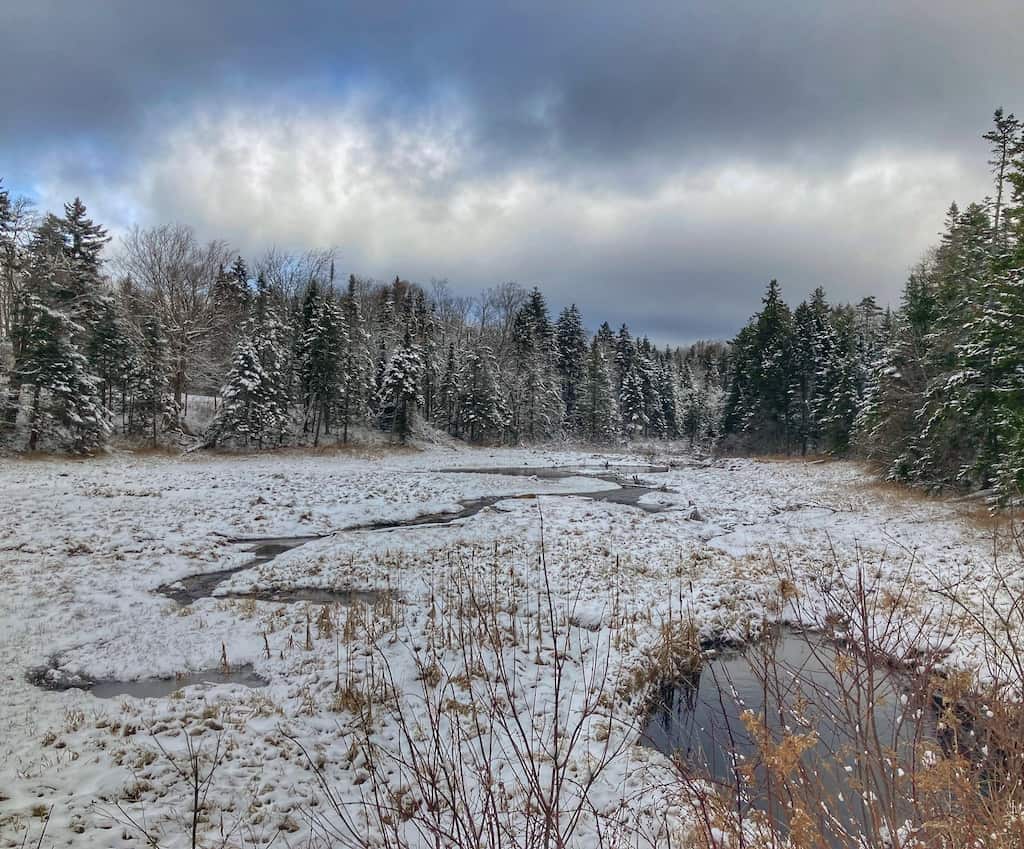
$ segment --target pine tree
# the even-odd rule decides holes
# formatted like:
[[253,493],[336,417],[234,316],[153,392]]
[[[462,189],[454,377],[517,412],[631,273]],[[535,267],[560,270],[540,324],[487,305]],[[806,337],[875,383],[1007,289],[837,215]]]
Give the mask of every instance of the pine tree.
[[813,415],[820,433],[822,447],[832,453],[844,454],[849,450],[865,384],[865,373],[858,348],[856,328],[849,312],[837,311],[824,328],[821,364],[815,380]]
[[937,315],[938,306],[929,265],[921,264],[910,276],[904,290],[902,303],[896,317],[896,326],[887,348],[870,372],[865,398],[857,417],[855,441],[867,457],[884,462],[892,479],[907,480],[919,454],[917,412],[921,408],[930,378],[929,364],[931,360],[929,346]]
[[301,371],[306,415],[312,414],[313,422],[314,445],[318,446],[322,427],[329,429],[333,411],[338,395],[342,354],[349,343],[339,307],[329,294],[315,299],[313,312],[303,338]]
[[615,430],[615,412],[614,389],[605,353],[599,336],[595,336],[590,345],[577,406],[581,430],[591,442],[605,442],[613,437]]
[[544,299],[536,287],[516,314],[513,323],[512,426],[514,437],[535,441],[555,436],[561,429],[564,413],[554,361],[554,334]]
[[267,431],[266,399],[269,393],[268,386],[269,379],[262,368],[256,347],[250,334],[246,334],[236,345],[232,358],[232,365],[221,393],[221,404],[208,435],[208,444],[215,445],[224,440],[243,441],[247,446],[252,440],[261,446]]
[[800,442],[802,455],[806,455],[810,445],[817,437],[817,422],[812,412],[815,393],[817,375],[822,365],[820,355],[825,338],[824,320],[805,300],[797,308],[793,314],[794,337],[793,356],[793,376],[790,392],[796,418],[796,435]]
[[[509,412],[503,400],[495,378],[496,368],[493,354],[490,348],[484,345],[477,345],[467,351],[456,378],[451,382],[457,389],[458,418],[470,442],[479,442],[489,437],[499,436],[509,420]],[[449,348],[449,368],[454,367],[454,348]]]
[[662,438],[675,439],[680,435],[680,405],[677,390],[677,383],[670,355],[667,350],[656,367],[656,382],[655,389],[660,402],[662,429],[661,434]]
[[391,410],[390,432],[399,436],[403,443],[411,431],[415,410],[423,401],[420,391],[420,382],[423,365],[420,353],[413,341],[410,333],[406,332],[400,347],[396,350],[387,364],[381,383],[382,409]]
[[259,450],[268,442],[281,440],[288,425],[289,409],[287,362],[283,329],[270,302],[268,286],[258,286],[250,319],[232,355],[232,365],[221,393],[222,403],[207,435],[207,444],[214,445],[223,440],[230,440],[249,445],[254,442]]
[[297,366],[299,397],[302,403],[303,423],[303,432],[308,433],[312,426],[311,419],[315,411],[315,406],[311,381],[309,353],[306,349],[317,336],[313,326],[318,317],[322,301],[319,285],[315,279],[307,284],[296,319],[292,323],[292,345],[293,359]]
[[106,230],[89,218],[84,204],[77,196],[73,201],[64,205],[65,214],[61,224],[65,244],[64,252],[67,261],[68,275],[56,278],[66,284],[55,292],[57,307],[68,309],[71,316],[88,327],[95,319],[101,292],[100,270],[102,262],[100,254],[110,239]]
[[86,358],[79,350],[73,339],[82,331],[65,313],[49,306],[36,294],[25,290],[18,298],[16,329],[20,354],[17,370],[18,386],[31,388],[31,401],[26,413],[29,432],[28,450],[36,450],[42,438],[53,436],[61,446],[77,453],[90,452],[103,444],[110,431],[108,417],[99,396],[97,381],[89,372]]
[[170,370],[170,362],[167,342],[158,317],[152,314],[146,316],[139,330],[132,370],[130,376],[133,398],[130,430],[135,433],[149,433],[153,446],[157,445],[160,422],[176,414],[174,401],[166,392]]
[[211,294],[212,307],[214,315],[211,327],[211,357],[218,368],[226,366],[249,313],[252,299],[248,269],[242,257],[238,256],[229,270],[221,269],[214,283]]
[[616,394],[621,397],[623,381],[633,362],[636,351],[629,329],[624,322],[620,328],[615,338],[614,345],[614,375]]
[[130,327],[113,298],[105,295],[99,303],[99,311],[85,350],[91,373],[97,376],[101,399],[105,407],[112,413],[114,409],[115,390],[122,389],[130,371],[133,352]]
[[996,193],[993,205],[992,220],[992,250],[995,255],[1001,255],[1007,248],[1007,226],[1003,215],[1004,199],[1006,195],[1007,180],[1012,170],[1014,154],[1021,144],[1021,124],[1012,113],[1005,114],[1001,107],[995,110],[992,129],[983,134],[982,138],[990,143],[991,157],[988,162],[994,178]]
[[641,379],[643,398],[643,408],[647,422],[642,435],[663,438],[667,433],[667,425],[665,420],[663,403],[659,390],[659,382],[656,355],[648,339],[644,338],[638,345],[634,366]]
[[386,410],[384,406],[385,393],[384,384],[388,364],[387,345],[384,335],[378,338],[378,346],[376,359],[373,370],[373,380],[371,390],[370,410],[377,420],[379,426],[386,429],[385,420],[390,420],[393,411]]
[[342,337],[343,344],[338,365],[338,410],[343,442],[347,443],[349,439],[349,429],[353,422],[360,420],[365,413],[371,385],[372,364],[368,352],[368,337],[357,297],[355,275],[349,279],[347,292],[342,301],[342,312],[344,333]]
[[565,426],[568,432],[573,433],[579,429],[580,423],[577,406],[587,353],[587,342],[583,327],[581,314],[574,303],[562,311],[556,325],[556,362],[561,384],[562,401],[565,409]]
[[460,391],[459,370],[456,360],[455,348],[454,343],[449,343],[447,355],[438,390],[438,401],[435,411],[435,417],[437,421],[450,435],[457,436],[459,432],[457,411]]
[[929,378],[922,403],[915,415],[917,428],[916,453],[909,474],[915,479],[933,486],[959,486],[963,484],[963,471],[972,465],[980,435],[950,405],[949,391],[963,376],[962,354],[971,344],[971,334],[986,309],[993,267],[990,250],[991,228],[986,211],[979,204],[970,204],[962,213],[951,208],[947,227],[936,255],[935,274],[936,313],[932,329],[927,340],[927,370]]
[[772,279],[762,302],[763,308],[733,342],[732,388],[724,413],[724,426],[727,432],[748,434],[758,446],[789,451],[798,434],[790,392],[793,372],[793,321],[789,308],[782,299],[778,282]]
[[631,438],[644,434],[649,424],[649,419],[646,408],[645,399],[645,377],[643,367],[638,360],[634,359],[623,378],[619,404],[622,427],[623,431],[627,437]]

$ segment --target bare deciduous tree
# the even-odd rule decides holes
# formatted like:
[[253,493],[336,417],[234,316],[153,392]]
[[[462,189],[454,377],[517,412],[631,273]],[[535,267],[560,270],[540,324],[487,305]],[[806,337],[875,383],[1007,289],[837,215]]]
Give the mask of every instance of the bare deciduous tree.
[[216,240],[201,245],[190,227],[182,225],[166,225],[149,229],[135,228],[125,237],[117,263],[121,272],[132,279],[141,294],[140,305],[158,315],[167,338],[171,373],[171,386],[176,404],[180,405],[194,381],[207,377],[209,348],[215,319],[211,295],[214,284],[223,267],[230,261],[232,253],[226,243]]

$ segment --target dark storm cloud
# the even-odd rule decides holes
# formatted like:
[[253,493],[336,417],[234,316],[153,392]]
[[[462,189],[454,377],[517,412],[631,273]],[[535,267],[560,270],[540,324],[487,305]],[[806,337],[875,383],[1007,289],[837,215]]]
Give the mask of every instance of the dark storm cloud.
[[[153,219],[189,216],[215,236],[226,232],[244,247],[255,224],[234,210],[234,225],[219,206],[133,182],[149,158],[175,153],[164,149],[169,132],[202,118],[255,108],[268,128],[292,124],[299,142],[304,134],[297,112],[312,120],[356,99],[364,147],[376,153],[352,167],[360,174],[404,170],[421,196],[446,202],[477,182],[524,176],[621,209],[646,198],[640,233],[620,214],[616,233],[587,242],[584,260],[563,255],[568,224],[508,232],[511,243],[492,266],[425,248],[399,258],[425,277],[444,274],[473,287],[512,275],[534,276],[554,290],[554,301],[575,300],[656,325],[664,338],[736,326],[757,304],[752,287],[769,275],[788,275],[800,293],[829,275],[841,294],[853,296],[874,289],[890,295],[941,217],[950,192],[984,192],[984,152],[977,138],[996,104],[1023,110],[1024,64],[1018,56],[1024,3],[888,2],[541,3],[129,2],[95,2],[8,2],[0,14],[0,165],[9,184],[95,191],[100,207],[115,217]],[[702,226],[699,211],[669,204],[678,239],[659,233],[663,184],[685,173],[693,200],[708,203],[721,172],[737,163],[767,176],[755,193],[735,196],[736,214],[717,208],[713,226]],[[887,175],[871,177],[887,210],[871,209],[871,194],[849,189],[860,162],[870,157],[904,171],[914,163],[948,157],[924,191]],[[325,141],[301,169],[285,160],[273,171],[274,186],[316,181],[334,154]],[[446,147],[443,156],[403,149],[403,129],[438,126]],[[806,191],[807,181],[838,197],[801,210],[770,194]],[[888,256],[850,241],[848,233],[883,238],[860,218],[886,216]],[[707,313],[672,325],[664,317],[665,297],[680,301]],[[625,255],[640,297],[624,297],[615,290]],[[230,172],[239,144],[217,139],[215,126],[209,139]],[[301,230],[258,234],[284,243],[302,238]],[[352,259],[375,262],[372,249],[355,245]],[[278,139],[276,150],[282,160],[294,145]],[[927,169],[916,168],[915,178],[929,182]]]
[[136,126],[149,111],[182,109],[195,98],[248,94],[314,81],[317,91],[380,83],[394,109],[411,109],[447,86],[466,97],[487,145],[510,157],[548,155],[582,161],[661,154],[773,156],[785,150],[827,159],[864,143],[961,144],[995,104],[1018,94],[1022,78],[1018,36],[1024,21],[1023,4],[950,2],[769,3],[751,2],[680,3],[381,3],[123,2],[10,2],[0,41],[0,75],[9,143],[48,144],[59,134],[102,136]]

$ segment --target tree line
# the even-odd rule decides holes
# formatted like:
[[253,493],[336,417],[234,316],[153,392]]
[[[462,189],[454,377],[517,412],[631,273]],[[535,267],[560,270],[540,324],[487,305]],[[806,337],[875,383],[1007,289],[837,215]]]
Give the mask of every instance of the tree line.
[[[117,434],[158,443],[186,433],[208,446],[231,445],[255,448],[349,440],[354,428],[373,427],[404,440],[420,422],[471,442],[519,444],[564,439],[599,443],[632,438],[687,439],[693,446],[708,446],[718,437],[728,356],[725,344],[708,342],[661,349],[623,325],[615,332],[607,322],[590,334],[575,304],[552,317],[542,292],[506,282],[473,298],[456,296],[443,280],[426,287],[398,278],[386,283],[358,278],[337,281],[331,250],[292,254],[270,250],[251,265],[221,242],[201,243],[187,226],[136,228],[123,239],[112,259],[104,260],[111,239],[78,198],[37,220],[25,199],[14,199],[0,187],[0,437],[10,449],[95,451]],[[198,397],[215,396],[216,415],[202,433],[190,433],[188,407]]]
[[331,250],[292,254],[271,250],[249,264],[220,241],[201,243],[185,225],[132,230],[107,260],[109,237],[77,197],[59,214],[36,215],[31,203],[0,188],[0,439],[13,448],[95,451],[117,433],[158,442],[189,430],[188,399],[214,395],[218,410],[199,438],[208,446],[231,444],[256,448],[350,440],[353,428],[376,428],[404,440],[421,422],[471,442],[520,444],[562,439],[597,443],[633,439],[683,439],[696,446],[758,452],[854,454],[871,458],[892,478],[929,487],[990,490],[1004,498],[1024,486],[1024,133],[1016,117],[999,109],[985,138],[989,145],[994,193],[980,201],[949,208],[941,239],[910,273],[897,308],[882,307],[870,295],[853,304],[830,304],[822,287],[791,309],[773,279],[758,311],[729,343],[701,342],[685,347],[661,347],[605,322],[589,333],[575,304],[552,317],[542,292],[506,282],[473,298],[456,296],[444,280],[425,287],[397,277],[388,282],[336,277]]
[[874,460],[889,478],[936,489],[990,490],[999,501],[1018,495],[1024,485],[1024,127],[1014,115],[999,109],[983,139],[988,141],[994,193],[964,207],[949,207],[940,240],[909,274],[897,310],[881,309],[870,296],[855,305],[829,306],[821,288],[791,311],[772,280],[759,311],[733,340],[722,431],[727,442],[752,450],[851,452]]

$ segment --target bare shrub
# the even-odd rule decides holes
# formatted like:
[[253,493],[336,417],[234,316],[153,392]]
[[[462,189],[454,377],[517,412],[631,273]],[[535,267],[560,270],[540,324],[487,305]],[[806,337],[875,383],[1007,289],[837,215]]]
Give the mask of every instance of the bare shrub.
[[[720,781],[709,792],[706,774],[692,764],[678,765],[700,825],[696,836],[701,845],[918,849],[922,847],[1024,847],[1024,707],[1021,703],[1021,627],[1024,623],[1024,596],[1004,576],[981,598],[963,586],[938,585],[938,603],[922,604],[923,588],[912,582],[909,568],[902,581],[885,580],[860,564],[848,571],[835,563],[821,594],[822,610],[802,612],[805,622],[820,616],[826,624],[824,640],[806,637],[807,654],[815,658],[816,677],[782,662],[768,643],[751,654],[750,663],[762,688],[764,710],[743,712],[741,730],[755,743],[756,755],[747,762],[737,759],[731,780]],[[983,641],[990,660],[990,675],[940,673],[941,652],[926,649],[942,637],[946,643],[963,637],[966,628]],[[786,599],[799,609],[801,596]]]
[[[572,846],[653,845],[658,828],[664,830],[664,812],[658,811],[644,824],[626,814],[633,799],[612,780],[614,798],[594,791],[613,762],[624,756],[637,737],[632,711],[617,711],[619,677],[607,634],[572,626],[578,599],[554,588],[542,542],[538,565],[539,593],[535,597],[512,577],[499,583],[499,567],[480,568],[477,562],[456,560],[449,564],[448,580],[429,601],[428,645],[408,645],[408,654],[399,657],[377,649],[371,669],[381,684],[362,691],[387,693],[383,701],[346,700],[346,708],[359,711],[352,763],[360,793],[353,799],[344,797],[298,740],[293,739],[317,775],[328,804],[310,812],[318,835],[327,845],[360,849],[367,847],[511,847],[560,849]],[[415,691],[402,692],[399,681],[415,680]]]

